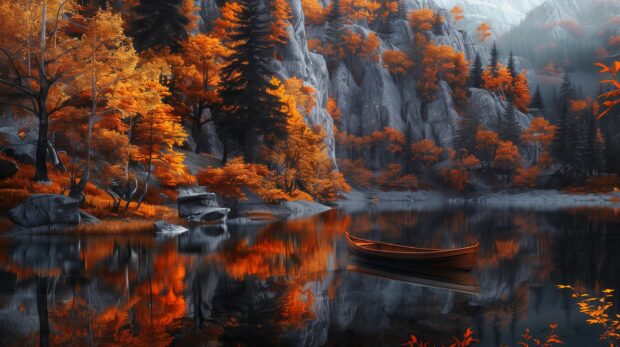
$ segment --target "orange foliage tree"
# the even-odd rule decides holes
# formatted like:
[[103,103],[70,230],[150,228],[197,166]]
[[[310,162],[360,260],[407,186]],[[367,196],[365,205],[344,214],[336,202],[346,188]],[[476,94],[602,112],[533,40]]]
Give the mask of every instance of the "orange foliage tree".
[[521,163],[521,156],[518,149],[516,145],[509,141],[505,141],[500,143],[496,151],[493,166],[497,169],[506,174],[509,181],[512,174],[516,169],[520,167]]
[[447,184],[453,189],[458,192],[462,192],[467,186],[469,182],[469,175],[465,169],[456,167],[457,168],[443,168],[440,170],[440,174],[446,184]]
[[370,187],[373,183],[374,175],[371,171],[366,168],[366,164],[363,159],[359,159],[355,160],[346,159],[339,162],[339,167],[341,171],[345,176],[348,181],[356,185],[363,187]]
[[198,34],[190,36],[184,44],[180,57],[169,57],[169,62],[174,67],[174,73],[176,74],[174,91],[176,111],[184,115],[191,125],[191,134],[196,146],[196,152],[200,151],[203,143],[202,128],[206,123],[213,121],[213,117],[205,117],[205,111],[221,100],[216,87],[221,82],[220,74],[225,58],[230,54],[230,50],[226,48],[219,39],[211,35]]
[[[266,165],[260,164],[246,164],[241,156],[230,160],[222,168],[208,168],[200,170],[196,177],[199,183],[207,186],[215,193],[229,199],[239,199],[243,200],[247,199],[246,190],[263,197],[276,191],[275,185],[269,178],[272,174]],[[281,191],[283,201],[286,196]]]
[[455,52],[451,46],[443,45],[437,46],[432,43],[428,43],[425,47],[421,64],[422,66],[422,77],[418,84],[418,89],[423,98],[429,101],[435,100],[438,89],[439,80],[445,80],[451,86],[455,100],[459,104],[463,104],[467,97],[466,90],[469,72],[469,66],[462,52]]
[[462,8],[458,6],[454,6],[451,10],[451,13],[453,18],[455,22],[458,22],[464,19],[463,10]]
[[379,60],[379,56],[377,52],[380,42],[376,34],[372,33],[367,35],[359,34],[350,30],[348,30],[343,36],[343,41],[345,50],[352,56],[358,56],[366,58],[370,58],[372,61],[376,62]]
[[477,28],[478,35],[481,42],[485,42],[488,38],[492,36],[491,27],[489,24],[485,23],[481,23]]
[[411,27],[414,31],[420,32],[432,30],[435,22],[435,12],[430,9],[421,9],[417,10],[414,10],[410,12],[409,19],[409,23]]
[[428,139],[425,139],[411,145],[412,157],[413,160],[416,160],[428,166],[438,162],[440,156],[443,152],[443,149],[437,146],[433,141]]
[[388,70],[392,74],[397,76],[406,74],[413,65],[413,62],[409,58],[405,52],[397,50],[387,50],[383,52],[382,57],[383,64]]
[[290,6],[288,0],[271,0],[271,13],[272,19],[270,40],[276,44],[281,45],[288,43],[289,39],[289,35],[287,29],[290,24],[290,21],[292,17]]
[[513,181],[514,185],[519,187],[536,188],[537,180],[540,174],[540,167],[536,166],[532,166],[528,168],[518,168],[516,174]]
[[350,22],[358,22],[362,20],[367,20],[369,23],[374,21],[378,13],[378,11],[381,7],[381,3],[377,1],[371,0],[340,0],[340,4],[341,12]]
[[327,11],[318,0],[303,0],[301,2],[306,22],[306,24],[311,24],[320,25],[325,23],[326,19]]
[[276,139],[274,149],[268,152],[266,156],[275,167],[275,179],[278,187],[289,194],[297,190],[304,190],[314,197],[324,201],[332,201],[337,199],[338,192],[350,190],[340,172],[335,169],[331,160],[328,156],[324,140],[325,134],[321,127],[310,128],[305,122],[303,113],[309,113],[314,104],[314,89],[303,85],[302,81],[298,79],[287,80],[283,85],[278,79],[273,78],[271,83],[275,88],[269,92],[279,98],[283,104],[283,111],[288,113],[287,129],[287,136],[286,140]]
[[500,64],[498,64],[497,73],[492,72],[492,67],[487,68],[483,73],[483,88],[499,95],[503,98],[510,98],[513,102],[516,108],[526,113],[531,102],[531,97],[525,72],[520,73],[513,77],[508,68],[504,67]]
[[377,183],[383,190],[388,191],[396,191],[415,190],[417,185],[417,178],[412,175],[403,175],[402,165],[395,163],[393,163],[388,165],[387,169],[379,174],[377,178]]
[[538,164],[541,153],[545,153],[548,151],[549,147],[553,141],[556,127],[552,125],[543,117],[538,117],[533,119],[530,126],[522,135],[522,139],[533,146],[535,150],[534,163]]
[[495,132],[490,130],[486,130],[479,128],[476,134],[476,148],[478,152],[478,157],[485,165],[488,168],[493,160],[495,153],[497,149],[500,144],[500,140],[499,135]]

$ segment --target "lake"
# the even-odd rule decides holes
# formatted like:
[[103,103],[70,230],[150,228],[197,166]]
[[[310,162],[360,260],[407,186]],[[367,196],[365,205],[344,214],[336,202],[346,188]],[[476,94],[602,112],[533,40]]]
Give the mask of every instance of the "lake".
[[[542,211],[461,205],[433,206],[423,211],[371,205],[354,211],[334,210],[310,218],[258,225],[216,226],[196,228],[178,237],[164,239],[148,235],[109,235],[1,237],[0,242],[0,346],[48,345],[224,345],[311,346],[320,345],[399,346],[408,341],[411,334],[434,344],[447,344],[471,327],[481,346],[517,345],[525,328],[537,337],[545,337],[552,322],[560,325],[557,331],[567,346],[599,346],[600,328],[588,325],[567,290],[556,289],[556,284],[570,284],[582,290],[596,293],[606,288],[620,289],[620,209],[582,208],[558,211]],[[407,276],[368,266],[350,257],[344,238],[345,230],[365,238],[429,247],[461,247],[480,241],[479,263],[471,274],[417,269]]]

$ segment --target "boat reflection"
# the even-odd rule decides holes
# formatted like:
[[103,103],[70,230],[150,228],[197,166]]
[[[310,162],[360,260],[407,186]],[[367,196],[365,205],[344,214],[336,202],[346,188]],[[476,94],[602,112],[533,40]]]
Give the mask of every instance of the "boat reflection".
[[431,268],[422,266],[410,269],[406,269],[393,266],[390,263],[367,259],[356,256],[349,256],[346,266],[346,270],[397,281],[409,283],[424,287],[439,289],[445,289],[451,291],[474,295],[480,294],[480,288],[476,277],[470,273],[456,270]]

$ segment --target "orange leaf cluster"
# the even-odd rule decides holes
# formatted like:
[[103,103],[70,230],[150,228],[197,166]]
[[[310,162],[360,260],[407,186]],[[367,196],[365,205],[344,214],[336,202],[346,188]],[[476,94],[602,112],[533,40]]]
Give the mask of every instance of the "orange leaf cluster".
[[386,170],[381,172],[377,177],[377,183],[383,190],[388,191],[400,191],[415,190],[417,185],[417,178],[412,175],[402,175],[402,166],[399,164],[393,163],[389,164]]
[[454,6],[451,10],[451,13],[454,20],[457,23],[463,19],[464,19],[463,10],[462,8],[458,6]]
[[606,115],[620,103],[620,82],[618,79],[618,73],[620,70],[620,61],[616,61],[609,66],[599,63],[595,64],[601,68],[600,73],[607,73],[611,75],[613,79],[602,80],[600,84],[608,85],[612,87],[611,91],[600,94],[598,98],[602,100],[602,104],[605,108],[605,110],[599,114],[599,120]]
[[524,112],[527,112],[531,99],[527,79],[525,72],[519,73],[516,77],[512,77],[508,69],[500,64],[498,64],[497,72],[495,75],[490,67],[484,71],[482,76],[483,80],[483,86],[485,89],[498,94],[503,98],[511,96],[516,108]]
[[444,79],[450,86],[457,104],[465,103],[467,96],[466,90],[469,73],[469,65],[462,52],[456,52],[452,46],[442,45],[438,46],[432,43],[428,43],[424,48],[422,60],[422,77],[418,84],[418,89],[422,96],[426,100],[431,101],[435,99],[438,88],[439,80]]
[[371,171],[366,168],[366,165],[362,159],[352,160],[346,159],[339,162],[339,167],[341,172],[343,172],[348,181],[356,185],[367,188],[372,186],[374,175]]
[[413,160],[418,160],[422,162],[427,165],[434,164],[439,160],[439,156],[443,153],[443,149],[437,146],[433,141],[428,139],[425,139],[411,145],[411,149],[413,156]]
[[387,50],[383,52],[382,57],[383,64],[388,70],[392,74],[397,75],[401,75],[406,74],[413,65],[413,62],[409,58],[405,52],[397,50]]
[[381,7],[381,3],[377,1],[371,0],[341,0],[340,5],[341,9],[341,13],[351,22],[358,22],[365,19],[370,23],[374,21],[377,15],[378,11]]
[[424,8],[425,9],[414,10],[410,12],[409,19],[409,23],[411,27],[414,31],[420,32],[432,30],[433,26],[435,23],[435,18],[436,14],[433,10]]
[[271,31],[270,40],[275,43],[282,45],[288,43],[289,39],[289,35],[287,29],[290,24],[290,21],[292,17],[291,9],[288,0],[272,0],[271,5],[271,15],[273,19],[271,26]]
[[359,34],[350,30],[349,30],[343,35],[344,47],[349,53],[353,55],[359,55],[360,57],[371,58],[374,62],[378,62],[379,59],[378,50],[380,42],[376,34],[372,33],[365,36],[363,34]]
[[485,23],[481,23],[477,28],[478,35],[481,42],[485,42],[487,39],[493,35],[491,31],[491,27],[489,24]]
[[318,0],[303,0],[301,2],[306,22],[306,24],[311,24],[320,25],[325,23],[327,11]]

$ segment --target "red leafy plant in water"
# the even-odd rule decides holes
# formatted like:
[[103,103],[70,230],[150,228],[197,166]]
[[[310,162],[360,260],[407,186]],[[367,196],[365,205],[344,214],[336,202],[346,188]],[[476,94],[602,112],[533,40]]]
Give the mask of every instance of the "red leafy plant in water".
[[556,332],[558,325],[557,323],[551,323],[549,326],[550,331],[548,336],[544,339],[537,338],[531,335],[530,329],[526,329],[521,337],[522,341],[519,342],[518,345],[524,347],[536,346],[551,347],[557,344],[562,344],[564,343],[559,337]]
[[[453,337],[454,342],[449,345],[449,347],[465,347],[470,346],[480,341],[474,338],[473,337],[473,330],[469,328],[465,331],[462,339],[456,338],[458,337]],[[414,347],[426,347],[435,346],[430,344],[430,342],[424,342],[420,340],[413,334],[410,336],[410,340],[403,344],[403,346]]]

